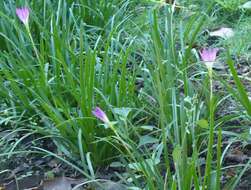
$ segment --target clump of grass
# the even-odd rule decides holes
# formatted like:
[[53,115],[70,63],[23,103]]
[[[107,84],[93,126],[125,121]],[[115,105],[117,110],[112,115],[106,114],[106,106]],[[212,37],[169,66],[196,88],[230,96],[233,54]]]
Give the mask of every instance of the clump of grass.
[[[24,139],[37,133],[50,137],[57,147],[57,151],[63,153],[64,157],[39,147],[31,147],[33,153],[54,156],[95,182],[95,170],[115,161],[121,164],[126,174],[118,176],[130,187],[136,189],[199,189],[221,189],[222,164],[225,154],[222,154],[222,142],[227,132],[222,129],[224,123],[229,117],[223,118],[219,121],[214,117],[218,105],[223,101],[217,101],[217,92],[213,92],[213,83],[216,79],[211,66],[206,69],[201,63],[196,46],[207,17],[211,12],[213,3],[206,2],[207,10],[201,14],[200,12],[183,17],[186,7],[161,2],[145,2],[147,6],[137,9],[132,8],[139,5],[137,1],[75,1],[59,0],[58,2],[42,1],[37,4],[30,3],[28,9],[17,10],[18,21],[15,15],[15,5],[11,2],[1,2],[0,14],[4,19],[0,20],[0,39],[2,43],[0,55],[0,71],[1,123],[9,123],[18,133],[27,121],[31,123],[24,128],[26,134],[20,139],[16,139],[9,149],[0,156],[11,156],[20,153],[17,149]],[[229,55],[227,61],[238,90],[233,90],[227,85],[229,90],[250,116],[250,101],[234,67]],[[249,165],[248,163],[238,178],[234,179],[234,187],[238,182]],[[29,19],[22,19],[29,9]],[[0,143],[9,145],[3,137]],[[187,1],[184,6],[193,2]],[[134,10],[146,10],[137,12]]]
[[[10,25],[1,34],[6,44],[8,44],[8,50],[1,52],[1,80],[2,98],[6,104],[17,108],[17,112],[23,112],[25,108],[26,111],[23,118],[34,117],[38,124],[45,125],[45,133],[51,134],[56,130],[69,142],[66,147],[59,142],[57,143],[67,155],[73,158],[79,154],[79,151],[86,153],[92,152],[91,156],[95,165],[101,164],[104,159],[114,155],[112,148],[107,144],[97,142],[93,143],[97,137],[107,136],[110,133],[97,126],[92,116],[91,111],[97,105],[104,107],[114,106],[117,107],[129,107],[134,105],[135,84],[134,67],[129,72],[127,69],[127,63],[130,53],[130,48],[132,41],[127,40],[123,43],[119,43],[120,38],[119,35],[122,31],[117,26],[126,21],[126,19],[115,22],[116,15],[112,13],[109,18],[112,23],[109,36],[104,35],[104,39],[98,32],[94,39],[88,37],[90,34],[90,27],[81,21],[78,17],[83,10],[74,14],[75,7],[80,5],[69,4],[65,1],[59,1],[57,5],[57,12],[51,10],[50,20],[45,22],[43,26],[38,22],[40,15],[35,16],[35,12],[30,8],[30,19],[25,19],[24,27],[18,20],[9,18],[1,23]],[[9,34],[7,30],[13,30],[19,35]],[[121,10],[116,14],[123,14],[121,9],[118,8],[117,11]],[[59,15],[70,15],[66,17],[59,17]],[[43,5],[48,6],[49,1]],[[88,5],[82,4],[86,9]],[[96,25],[91,28],[97,29]],[[126,2],[121,6],[126,6]],[[13,6],[10,2],[8,6]],[[114,34],[118,34],[116,38]]]

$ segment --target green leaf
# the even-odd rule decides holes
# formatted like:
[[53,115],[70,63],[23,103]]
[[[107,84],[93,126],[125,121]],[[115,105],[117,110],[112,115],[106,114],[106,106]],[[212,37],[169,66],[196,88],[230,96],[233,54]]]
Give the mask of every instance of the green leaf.
[[202,128],[208,129],[209,125],[207,120],[203,119],[197,121],[197,125]]
[[131,111],[131,108],[114,108],[113,110],[115,114],[117,114],[123,118],[126,119]]
[[146,136],[142,136],[140,137],[140,141],[138,147],[142,146],[143,145],[154,143],[157,143],[159,140],[156,138],[152,137],[148,135],[144,135]]
[[154,126],[149,125],[146,125],[139,127],[142,128],[142,129],[151,131],[156,127]]
[[228,56],[227,63],[230,69],[230,71],[233,77],[233,79],[236,85],[237,89],[238,95],[234,94],[234,95],[240,102],[244,107],[249,115],[251,115],[251,100],[250,102],[248,94],[247,92],[239,77],[237,72],[234,66],[234,63],[228,51]]
[[174,149],[172,154],[173,156],[174,161],[177,162],[180,160],[181,156],[181,147],[180,146],[176,146]]
[[110,165],[110,167],[114,168],[118,168],[125,167],[124,164],[123,164],[120,162],[112,162]]
[[153,159],[155,160],[151,159],[145,159],[144,161],[140,162],[131,163],[127,166],[130,168],[137,171],[143,171],[142,168],[142,164],[143,166],[144,167],[148,166],[153,169],[153,166],[159,164],[160,162],[160,160],[158,159]]

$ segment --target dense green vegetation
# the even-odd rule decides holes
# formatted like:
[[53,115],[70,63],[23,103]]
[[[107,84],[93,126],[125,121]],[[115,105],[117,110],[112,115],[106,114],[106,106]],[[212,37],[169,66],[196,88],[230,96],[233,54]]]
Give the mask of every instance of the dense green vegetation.
[[[162,190],[167,189],[189,190],[194,189],[236,189],[246,177],[250,176],[251,156],[250,145],[251,140],[250,61],[250,10],[240,6],[248,1],[232,0],[199,1],[193,0],[168,1],[146,0],[40,0],[22,1],[2,0],[0,4],[0,148],[1,154],[0,175],[4,174],[12,169],[8,166],[19,157],[35,156],[42,159],[49,156],[70,167],[80,175],[99,184],[102,179],[102,170],[110,167],[110,173],[128,189]],[[219,27],[227,27],[234,31],[233,35],[225,37],[209,35]],[[16,8],[29,7],[29,17],[27,22],[21,19]],[[231,150],[238,150],[241,157],[248,157],[240,162],[230,162],[229,157],[239,157]],[[217,57],[208,62],[206,52],[213,50]],[[40,142],[45,140],[54,147],[49,149]],[[228,168],[234,169],[235,175],[229,177]]]

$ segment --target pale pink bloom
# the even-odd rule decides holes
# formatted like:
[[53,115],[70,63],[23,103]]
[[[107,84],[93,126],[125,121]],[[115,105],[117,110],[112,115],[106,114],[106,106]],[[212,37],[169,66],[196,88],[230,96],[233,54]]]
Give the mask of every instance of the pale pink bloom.
[[96,107],[92,112],[93,115],[105,123],[109,123],[110,122],[107,116],[103,110],[101,108],[97,107]]
[[29,9],[26,7],[22,7],[20,8],[16,8],[16,14],[21,21],[22,22],[24,23],[22,24],[28,25],[29,15]]
[[220,50],[217,48],[204,48],[199,52],[201,57],[202,61],[207,62],[215,62],[217,54],[217,52]]

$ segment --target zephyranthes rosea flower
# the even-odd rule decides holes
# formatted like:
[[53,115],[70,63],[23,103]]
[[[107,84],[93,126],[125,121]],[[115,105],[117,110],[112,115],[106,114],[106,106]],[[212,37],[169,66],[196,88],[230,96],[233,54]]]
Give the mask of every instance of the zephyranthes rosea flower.
[[28,26],[29,16],[29,9],[26,7],[22,7],[20,8],[16,8],[16,13],[18,17],[21,21],[21,22],[27,26]]
[[200,52],[200,54],[202,61],[207,62],[215,62],[217,54],[217,52],[220,50],[217,48],[203,48]]
[[101,108],[97,107],[92,111],[92,113],[93,115],[102,121],[107,124],[110,123],[110,122],[107,116],[103,110]]
[[219,50],[218,48],[204,48],[199,52],[202,60],[205,64],[210,72],[212,71],[213,65],[216,60],[217,54]]

